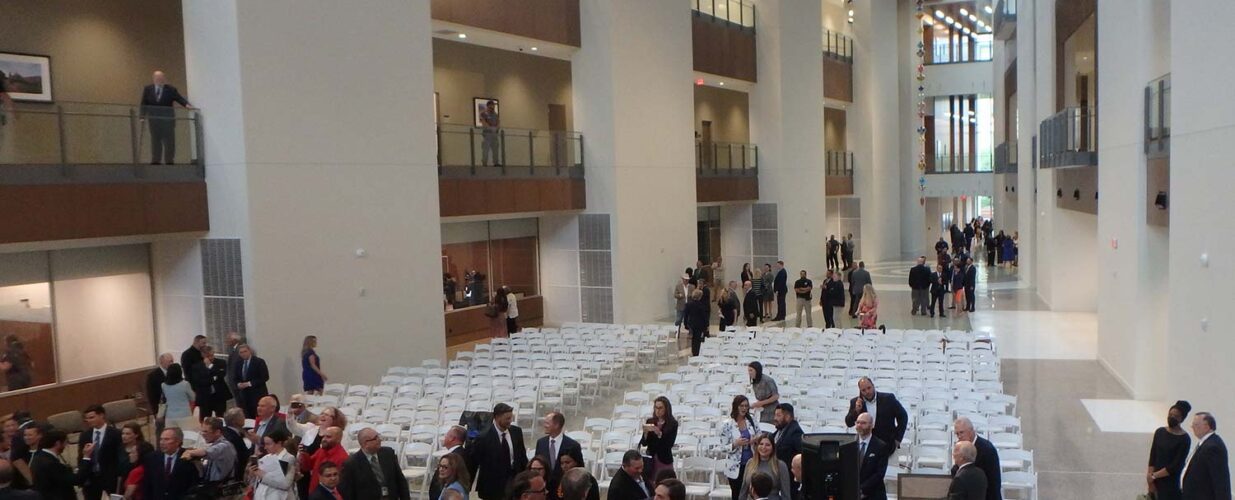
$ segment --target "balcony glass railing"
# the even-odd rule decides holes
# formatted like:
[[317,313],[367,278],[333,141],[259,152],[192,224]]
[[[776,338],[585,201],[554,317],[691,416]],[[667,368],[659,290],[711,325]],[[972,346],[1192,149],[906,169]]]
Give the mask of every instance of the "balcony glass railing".
[[945,152],[937,152],[933,158],[933,164],[928,164],[927,173],[937,174],[942,173],[985,173],[994,171],[994,163],[991,151],[986,151],[975,155],[965,154],[949,154]]
[[1096,111],[1090,108],[1081,108],[1069,107],[1045,120],[1040,125],[1039,139],[1040,143],[1039,160],[1041,167],[1045,168],[1069,166],[1097,165],[1097,126]]
[[825,55],[848,62],[852,62],[853,58],[853,39],[841,33],[825,29],[822,34],[823,52]]
[[[93,103],[60,102],[53,105],[19,104],[12,110],[4,110],[0,132],[0,165],[139,165],[153,163],[152,146],[161,150],[157,163],[202,165],[200,111],[195,109],[152,107],[143,112],[140,106]],[[151,131],[161,140],[152,140]]]
[[1013,173],[1017,171],[1017,159],[1018,151],[1017,144],[1015,141],[1002,143],[996,146],[994,154],[995,158],[994,173]]
[[852,177],[854,174],[854,156],[852,151],[826,151],[825,175],[830,176],[835,176]]
[[458,173],[474,175],[481,173],[546,175],[563,173],[563,169],[583,169],[583,138],[581,133],[570,131],[554,131],[507,128],[488,130],[478,127],[459,124],[437,124],[438,164],[443,173]]
[[993,26],[996,34],[1002,40],[1009,39],[1015,27],[1017,12],[1017,0],[998,0],[994,9],[994,19]]
[[988,33],[972,36],[962,36],[957,38],[947,37],[935,37],[932,41],[932,51],[929,58],[926,62],[927,65],[992,61],[993,56],[992,43],[992,35]]
[[1170,126],[1171,82],[1170,73],[1151,82],[1145,89],[1145,150],[1148,155],[1156,156],[1169,154],[1170,146]]
[[754,3],[750,0],[689,0],[693,10],[699,13],[734,24],[743,28],[754,30],[756,20]]
[[758,148],[755,144],[696,141],[696,166],[700,175],[757,175],[758,161]]

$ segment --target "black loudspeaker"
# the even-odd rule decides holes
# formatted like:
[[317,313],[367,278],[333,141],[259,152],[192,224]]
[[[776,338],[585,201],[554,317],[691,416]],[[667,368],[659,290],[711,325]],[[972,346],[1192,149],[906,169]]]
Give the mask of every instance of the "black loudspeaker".
[[470,441],[476,438],[483,429],[491,424],[493,417],[492,411],[464,411],[459,420],[458,425],[465,427],[467,430],[467,440]]
[[859,469],[857,436],[852,434],[821,433],[804,435],[802,443],[802,456],[803,490],[809,500],[859,500]]

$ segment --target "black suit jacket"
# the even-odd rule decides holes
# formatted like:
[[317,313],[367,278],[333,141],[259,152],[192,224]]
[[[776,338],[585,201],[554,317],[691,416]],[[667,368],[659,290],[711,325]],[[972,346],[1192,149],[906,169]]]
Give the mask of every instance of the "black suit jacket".
[[9,487],[7,488],[0,488],[0,500],[41,500],[40,494],[33,491],[30,491]]
[[189,489],[199,482],[199,472],[193,463],[179,458],[183,453],[185,449],[179,449],[176,454],[172,472],[170,476],[165,474],[165,454],[158,450],[148,454],[144,461],[144,472],[142,487],[144,500],[170,500],[183,498]]
[[779,293],[784,294],[788,292],[787,281],[787,274],[786,270],[782,268],[776,273],[774,281],[774,290]]
[[[115,490],[119,476],[119,464],[121,456],[125,454],[122,448],[120,431],[109,425],[105,427],[101,445],[94,453],[94,462],[83,460],[83,450],[86,444],[92,442],[94,429],[88,429],[82,432],[78,448],[78,468],[86,479],[86,484],[95,488]],[[95,474],[93,467],[96,460],[100,470]]]
[[821,294],[821,306],[826,307],[841,307],[845,305],[845,300],[844,286],[841,280],[837,279],[829,280],[825,280],[823,286],[823,290]]
[[504,498],[507,485],[514,475],[526,469],[528,462],[521,429],[514,425],[509,426],[508,430],[513,450],[513,467],[502,458],[500,449],[502,445],[500,435],[491,423],[475,440],[468,451],[475,484],[474,489],[483,500],[496,500]]
[[[382,485],[378,483],[366,456],[363,451],[356,451],[344,463],[338,488],[345,499],[376,499],[381,498]],[[410,496],[407,481],[403,475],[393,448],[388,447],[381,447],[377,454],[378,459],[390,497],[401,500],[409,500]]]
[[184,351],[183,350],[180,360],[181,367],[183,372],[186,376],[191,373],[195,365],[203,362],[203,356],[199,350],[193,346],[191,346]]
[[908,281],[908,283],[911,288],[916,290],[929,288],[930,284],[930,271],[928,267],[924,265],[915,265],[910,271]]
[[961,469],[953,478],[949,488],[948,496],[948,500],[981,500],[985,498],[986,486],[986,479],[982,471],[971,465]]
[[742,304],[743,314],[749,325],[753,326],[758,319],[760,308],[759,310],[760,298],[752,291],[750,291],[745,293]]
[[227,369],[227,362],[217,358],[208,366],[204,361],[194,366],[190,374],[190,381],[196,397],[197,405],[202,406],[207,405],[213,402],[224,402],[232,398],[226,381]]
[[802,449],[803,430],[795,419],[782,429],[778,429],[773,435],[773,441],[775,444],[775,452],[778,459],[786,464],[790,464],[794,455],[801,453]]
[[[576,441],[563,433],[559,437],[560,443],[557,457],[574,453],[578,456],[582,456],[582,450],[580,444]],[[549,436],[543,436],[536,442],[535,455],[544,457],[550,459],[549,444]],[[557,473],[557,464],[550,464],[551,472]],[[437,497],[431,497],[435,500]],[[581,466],[585,464],[578,464]]]
[[[907,427],[908,416],[906,411],[894,394],[877,392],[875,400],[877,407],[875,420],[872,433],[881,440],[893,447],[902,441]],[[865,404],[860,412],[856,410],[857,397],[851,399],[848,413],[845,418],[846,425],[850,428],[854,426],[858,415],[866,412]]]
[[888,461],[893,449],[887,443],[872,435],[867,447],[865,456],[861,458],[859,475],[860,489],[864,499],[877,500],[887,500],[887,494],[884,480],[888,465]]
[[[649,498],[649,494],[654,493],[652,488],[641,478],[632,478],[623,470],[619,470],[612,478],[608,489],[607,496],[607,500],[641,500]],[[642,483],[647,489],[647,493],[640,489],[639,484]]]
[[987,482],[987,489],[985,497],[988,500],[1002,500],[1002,489],[1001,468],[997,448],[988,440],[981,437],[977,437],[974,444],[977,450],[976,458],[974,465],[983,471]]
[[145,383],[147,400],[153,412],[157,412],[158,406],[162,401],[163,397],[161,386],[165,380],[165,374],[162,369],[156,366],[152,371],[147,374]]
[[[277,413],[270,418],[269,423],[258,436],[259,438],[263,438],[278,430],[282,430],[285,432],[289,432],[288,428],[286,424],[286,419]],[[255,433],[260,427],[260,423],[257,423],[257,427],[254,428]],[[264,452],[259,454],[264,454]]]
[[[433,474],[429,486],[429,495],[427,500],[436,500],[439,498],[442,491],[442,486],[438,477],[437,474]],[[459,455],[463,457],[466,464],[467,460],[466,451],[461,445],[452,450],[450,453]],[[465,486],[469,487],[472,485],[467,485]]]
[[262,358],[255,355],[250,358],[248,374],[244,374],[244,360],[238,357],[232,368],[236,383],[249,382],[253,385],[246,389],[240,389],[239,391],[244,397],[243,399],[247,400],[251,398],[255,400],[268,394],[267,383],[269,379],[269,374],[266,363]]
[[233,477],[239,479],[244,477],[244,472],[247,467],[249,458],[252,454],[252,451],[245,442],[243,434],[229,427],[223,428],[223,436],[233,447],[236,451],[236,458],[234,475]]
[[[190,105],[188,101],[179,92],[174,86],[167,84],[163,85],[163,89],[160,95],[156,99],[156,87],[153,83],[144,87],[141,98],[140,106],[142,118],[147,115],[164,116],[171,116],[173,103],[178,103],[186,107]],[[185,364],[182,357],[182,365]],[[158,108],[168,108],[166,110]],[[198,359],[200,362],[200,352]]]
[[1187,467],[1183,478],[1182,491],[1182,497],[1189,500],[1231,500],[1231,484],[1228,466],[1228,453],[1223,441],[1218,435],[1212,434],[1199,445]]
[[976,285],[976,267],[972,265],[968,265],[964,271],[964,275],[963,284],[966,289],[974,288]]
[[[308,500],[336,500],[336,497],[331,494],[324,486],[319,485],[308,497]],[[427,500],[436,500],[438,497],[432,497]],[[340,494],[343,494],[340,489]]]
[[685,321],[689,331],[702,333],[707,331],[709,326],[710,320],[709,306],[704,298],[699,300],[690,300],[686,305],[684,311]]
[[68,466],[48,452],[40,450],[36,452],[31,460],[30,467],[33,479],[33,490],[39,493],[46,500],[77,500],[77,495],[74,486],[83,483],[86,478],[77,474]]

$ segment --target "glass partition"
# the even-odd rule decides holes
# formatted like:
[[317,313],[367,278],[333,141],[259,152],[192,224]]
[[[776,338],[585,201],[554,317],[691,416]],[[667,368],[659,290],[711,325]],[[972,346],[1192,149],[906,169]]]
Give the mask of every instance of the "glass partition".
[[570,131],[552,131],[508,128],[492,129],[456,124],[437,124],[438,146],[438,164],[443,167],[468,167],[473,173],[479,168],[523,168],[527,169],[583,167],[583,139],[581,133]]
[[1090,108],[1069,107],[1041,122],[1039,135],[1040,147],[1039,155],[1042,167],[1048,168],[1062,166],[1087,165],[1096,165],[1097,157],[1097,129],[1096,111]]
[[131,165],[152,163],[203,164],[200,148],[199,110],[179,108],[148,108],[111,104],[63,102],[51,105],[23,103],[4,113],[2,133],[0,137],[0,165]]
[[487,304],[498,288],[504,286],[509,287],[514,293],[524,296],[539,295],[539,273],[538,218],[484,221],[442,224],[442,261],[444,306],[446,311]]
[[696,166],[701,173],[754,174],[758,166],[758,148],[755,144],[721,142],[696,140]]
[[1170,127],[1170,102],[1171,82],[1170,73],[1151,82],[1145,89],[1145,146],[1147,154],[1163,154],[1169,152]]
[[714,17],[745,28],[754,29],[755,25],[755,8],[752,0],[689,0],[694,11]]
[[849,151],[826,151],[826,157],[825,172],[827,176],[840,176],[853,177],[854,157],[853,152]]
[[927,137],[933,139],[928,145],[928,173],[973,172],[989,172],[994,169],[993,118],[993,101],[989,96],[967,95],[931,97],[933,114],[926,120]]

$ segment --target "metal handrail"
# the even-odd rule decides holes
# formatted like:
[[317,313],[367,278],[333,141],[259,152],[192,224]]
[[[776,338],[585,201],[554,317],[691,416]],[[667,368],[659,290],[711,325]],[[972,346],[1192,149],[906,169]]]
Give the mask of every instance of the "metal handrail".
[[[74,165],[145,165],[151,145],[147,130],[152,123],[169,123],[173,141],[179,143],[180,156],[172,158],[172,162],[204,167],[203,136],[200,124],[202,110],[195,108],[146,107],[124,104],[60,101],[53,104],[20,103],[12,110],[3,111],[5,135],[10,137],[0,147],[0,165],[60,165],[63,176],[72,176]],[[181,123],[188,123],[187,130],[173,126]],[[135,175],[145,175],[139,168]]]
[[853,177],[854,173],[854,153],[851,151],[840,151],[825,151],[825,176],[834,176]]
[[510,169],[525,169],[531,175],[541,168],[554,168],[561,175],[563,169],[583,169],[583,134],[576,131],[559,131],[506,127],[491,129],[463,124],[439,123],[436,128],[439,168],[450,167],[466,167],[473,176],[480,168],[500,168],[502,176],[510,173]]
[[1170,115],[1171,89],[1171,76],[1169,73],[1150,82],[1145,89],[1145,154],[1153,156],[1165,155],[1169,154],[1171,127]]
[[723,171],[727,173],[739,173],[743,175],[757,173],[758,163],[758,146],[754,144],[712,141],[707,143],[697,139],[695,143],[696,155],[696,167],[700,174],[709,173],[717,174]]
[[1096,165],[1097,157],[1097,123],[1096,110],[1089,108],[1068,107],[1045,120],[1040,124],[1039,143],[1039,160],[1042,167],[1048,168],[1053,167],[1083,165]]
[[854,50],[853,39],[846,35],[825,28],[822,33],[823,53],[837,59],[852,63]]
[[689,0],[692,6],[692,10],[702,15],[706,15],[718,20],[724,21],[745,29],[754,30],[756,25],[755,4],[750,0]]

